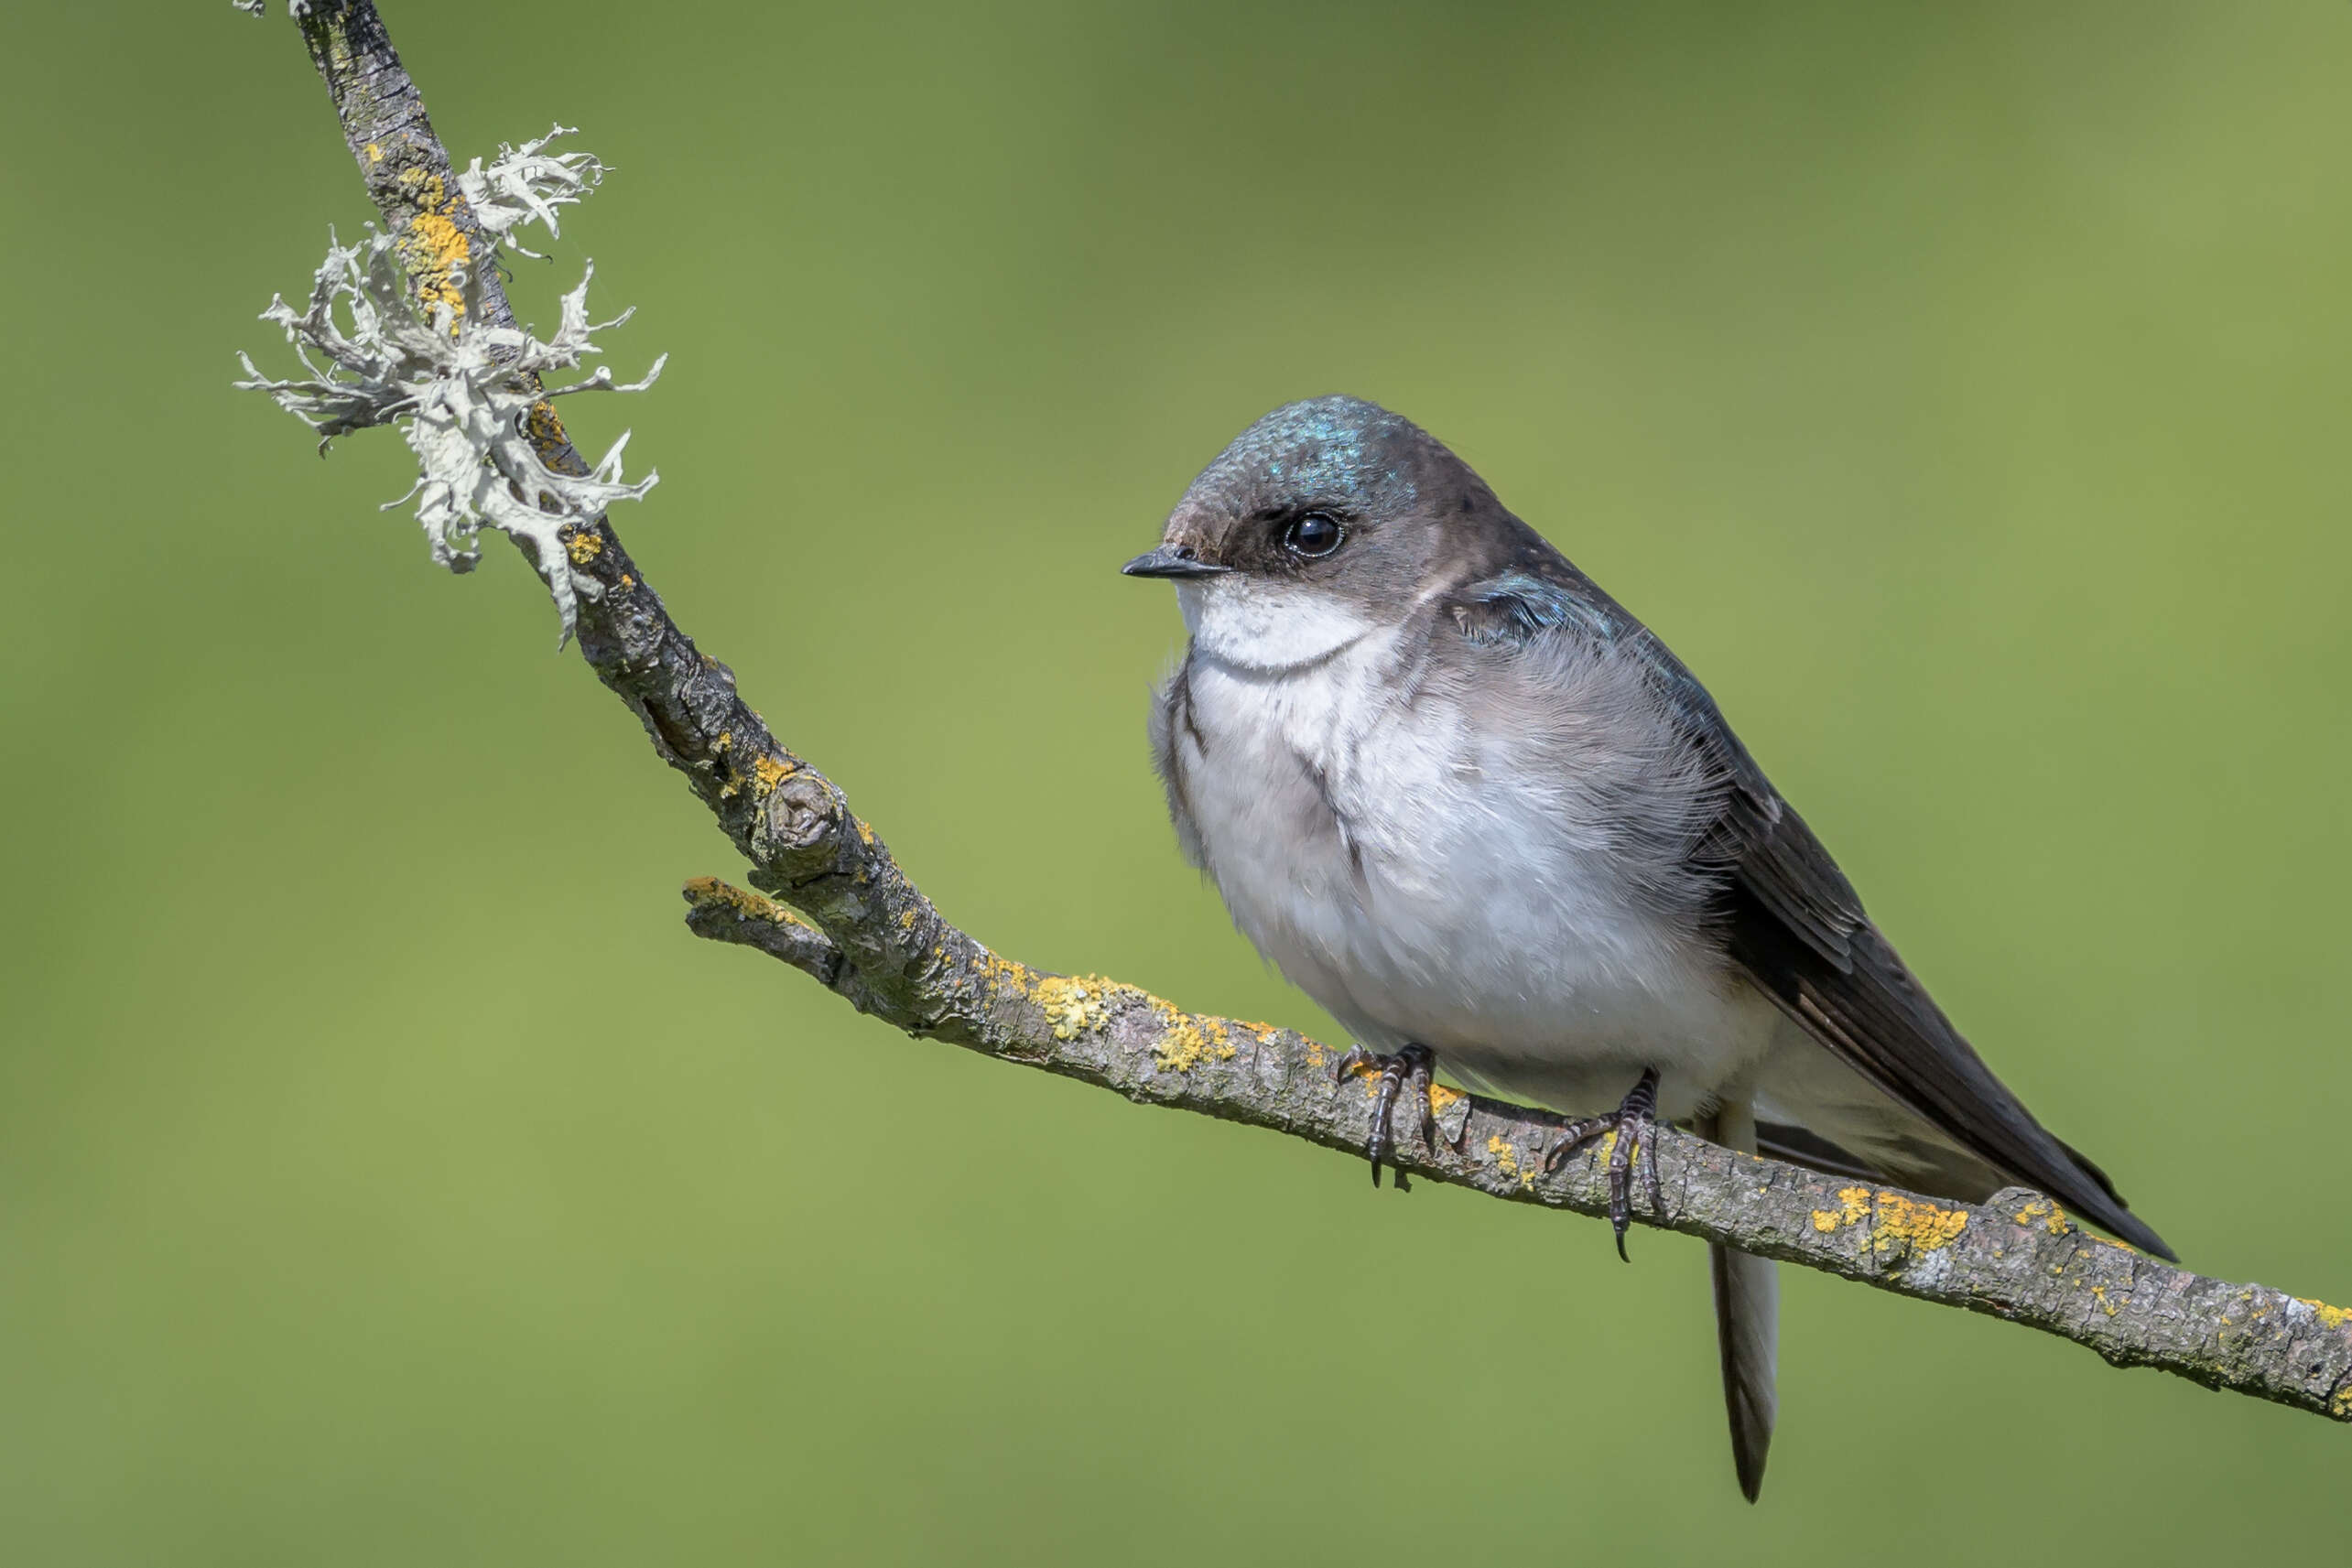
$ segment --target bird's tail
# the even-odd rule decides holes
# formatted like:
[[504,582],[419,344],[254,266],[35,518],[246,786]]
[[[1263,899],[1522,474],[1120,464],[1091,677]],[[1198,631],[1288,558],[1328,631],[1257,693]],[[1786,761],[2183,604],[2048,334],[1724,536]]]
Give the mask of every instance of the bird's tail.
[[[1717,1244],[1709,1249],[1723,1381],[1736,1472],[1743,1495],[1752,1503],[1758,1498],[1776,1417],[1776,1357],[1779,1297],[1776,1264]],[[1714,1118],[1713,1141],[1727,1147],[1754,1153],[1757,1133],[1752,1104],[1745,1098],[1720,1107]]]

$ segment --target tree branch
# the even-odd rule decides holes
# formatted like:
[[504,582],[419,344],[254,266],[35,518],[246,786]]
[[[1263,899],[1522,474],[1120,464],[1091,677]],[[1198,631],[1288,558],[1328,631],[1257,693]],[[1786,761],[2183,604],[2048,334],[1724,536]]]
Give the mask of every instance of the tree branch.
[[[1103,978],[1056,976],[1000,957],[943,918],[825,776],[783,746],[737,692],[733,675],[680,631],[602,517],[567,535],[571,563],[603,591],[579,603],[579,649],[591,667],[638,718],[659,757],[682,774],[774,899],[706,878],[687,883],[688,926],[699,935],[760,948],[897,1028],[1113,1089],[1135,1101],[1188,1109],[1356,1153],[1365,1146],[1375,1094],[1371,1079],[1333,1080],[1333,1052],[1290,1031],[1199,1014]],[[2117,1366],[2145,1366],[2343,1421],[2352,1421],[2352,1314],[2338,1307],[2195,1275],[2079,1228],[2047,1197],[2011,1188],[1981,1206],[1960,1206],[1757,1159],[1665,1129],[1657,1149],[1667,1211],[1644,1222],[1908,1295],[2016,1321],[2088,1346]],[[367,187],[423,299],[458,298],[452,277],[483,241],[417,94],[369,0],[312,0],[292,6]],[[1440,1089],[1439,1141],[1397,1148],[1399,1172],[1588,1216],[1605,1213],[1604,1146],[1547,1175],[1543,1169],[1559,1119],[1521,1107]],[[527,426],[543,462],[561,474],[588,471],[544,400]],[[493,269],[482,267],[471,298],[494,325],[514,320]]]

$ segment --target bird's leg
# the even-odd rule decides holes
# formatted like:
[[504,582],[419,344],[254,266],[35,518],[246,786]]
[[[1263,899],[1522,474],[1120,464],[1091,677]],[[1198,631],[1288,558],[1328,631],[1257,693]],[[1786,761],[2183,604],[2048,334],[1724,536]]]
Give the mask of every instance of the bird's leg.
[[[1425,1146],[1435,1152],[1436,1132],[1432,1097],[1434,1053],[1421,1044],[1407,1044],[1393,1055],[1382,1055],[1357,1045],[1345,1054],[1335,1067],[1335,1079],[1341,1081],[1363,1067],[1377,1067],[1379,1075],[1377,1098],[1366,1151],[1375,1188],[1379,1187],[1382,1164],[1393,1148],[1389,1124],[1400,1092],[1409,1085],[1419,1117],[1419,1130]],[[1410,1191],[1410,1184],[1402,1168],[1393,1170],[1396,1191]]]
[[1656,1154],[1656,1107],[1659,1073],[1647,1067],[1616,1111],[1571,1122],[1545,1158],[1546,1172],[1556,1172],[1577,1150],[1607,1131],[1616,1133],[1607,1162],[1610,1217],[1620,1259],[1627,1259],[1625,1238],[1631,1216],[1631,1188],[1633,1162],[1646,1159],[1648,1185],[1654,1213],[1664,1216],[1664,1206]]

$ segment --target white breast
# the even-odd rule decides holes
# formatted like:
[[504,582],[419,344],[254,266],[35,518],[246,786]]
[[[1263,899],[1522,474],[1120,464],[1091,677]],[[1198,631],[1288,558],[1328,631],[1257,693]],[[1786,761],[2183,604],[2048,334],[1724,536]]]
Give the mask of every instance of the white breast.
[[1328,605],[1289,619],[1263,589],[1228,609],[1221,581],[1185,588],[1193,649],[1163,698],[1155,739],[1179,829],[1250,940],[1365,1044],[1388,1051],[1413,1041],[1437,1051],[1442,1065],[1501,1089],[1578,1112],[1614,1105],[1646,1065],[1661,1069],[1665,1113],[1690,1115],[1749,1069],[1781,1024],[1769,1002],[1727,976],[1696,925],[1696,881],[1665,863],[1704,786],[1607,661],[1587,650],[1477,650],[1478,663],[1429,660],[1427,622],[1381,630]]

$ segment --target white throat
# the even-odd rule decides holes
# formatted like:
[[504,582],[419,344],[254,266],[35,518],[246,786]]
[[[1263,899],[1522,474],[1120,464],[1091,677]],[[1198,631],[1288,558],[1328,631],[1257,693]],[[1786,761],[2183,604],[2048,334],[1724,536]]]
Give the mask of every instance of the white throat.
[[1226,665],[1261,671],[1280,671],[1328,658],[1378,629],[1375,622],[1341,599],[1295,584],[1239,575],[1178,582],[1176,586],[1181,611],[1195,649]]

